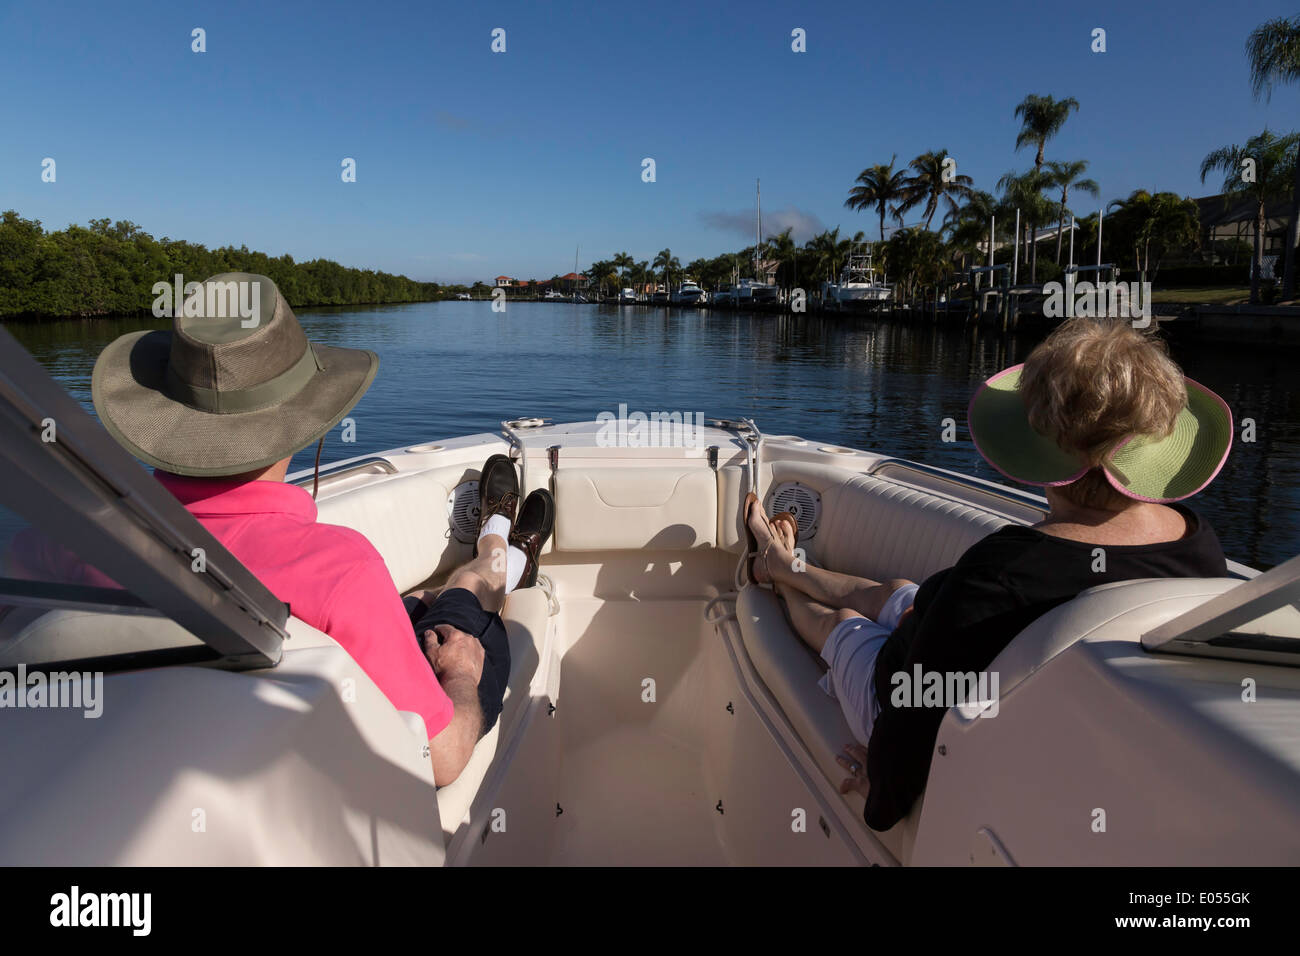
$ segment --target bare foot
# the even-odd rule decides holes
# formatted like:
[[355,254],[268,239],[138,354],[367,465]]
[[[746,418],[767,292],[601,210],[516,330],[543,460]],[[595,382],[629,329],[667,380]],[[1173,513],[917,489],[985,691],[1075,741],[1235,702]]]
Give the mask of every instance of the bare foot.
[[788,517],[783,520],[772,520],[772,526],[776,533],[778,538],[786,550],[792,552],[797,545],[797,527],[789,522]]
[[753,563],[753,576],[758,583],[765,584],[772,583],[774,579],[771,573],[772,562],[791,563],[792,556],[783,539],[784,530],[777,526],[771,525],[762,509],[761,502],[756,501],[751,504],[746,520],[755,538],[757,546],[757,556]]

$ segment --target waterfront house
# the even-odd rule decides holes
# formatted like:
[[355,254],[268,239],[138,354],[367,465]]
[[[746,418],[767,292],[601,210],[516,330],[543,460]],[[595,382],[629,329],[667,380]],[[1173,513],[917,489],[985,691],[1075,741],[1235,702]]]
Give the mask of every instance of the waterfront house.
[[[1253,249],[1254,233],[1258,209],[1257,202],[1251,198],[1227,198],[1222,193],[1195,199],[1199,212],[1203,247],[1212,249],[1215,242],[1241,241]],[[1283,253],[1290,210],[1290,197],[1282,197],[1265,204],[1265,226],[1263,251],[1267,264]],[[1265,277],[1270,277],[1266,268]]]

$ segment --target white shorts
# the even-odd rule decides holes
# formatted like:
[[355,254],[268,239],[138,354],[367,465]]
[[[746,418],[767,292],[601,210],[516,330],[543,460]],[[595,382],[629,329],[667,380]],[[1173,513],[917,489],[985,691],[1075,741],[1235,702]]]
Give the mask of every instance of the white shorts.
[[838,700],[847,722],[857,741],[866,747],[876,717],[880,711],[874,688],[875,663],[880,650],[906,610],[912,606],[919,585],[908,584],[894,591],[885,603],[877,620],[859,617],[839,622],[829,635],[821,654],[829,669],[818,684],[831,697]]

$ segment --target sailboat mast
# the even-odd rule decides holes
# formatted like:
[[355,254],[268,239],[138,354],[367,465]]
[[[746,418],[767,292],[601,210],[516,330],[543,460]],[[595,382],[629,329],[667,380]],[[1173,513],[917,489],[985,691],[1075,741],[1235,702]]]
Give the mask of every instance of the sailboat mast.
[[756,178],[756,241],[754,257],[755,273],[755,278],[757,281],[759,271],[761,239],[761,180]]

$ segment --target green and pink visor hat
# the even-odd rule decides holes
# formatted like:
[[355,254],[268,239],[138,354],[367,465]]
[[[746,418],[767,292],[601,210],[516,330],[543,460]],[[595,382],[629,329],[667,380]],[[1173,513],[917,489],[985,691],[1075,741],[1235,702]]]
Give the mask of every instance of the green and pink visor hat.
[[[1223,467],[1232,443],[1234,425],[1230,408],[1214,391],[1186,378],[1187,403],[1178,416],[1172,433],[1165,437],[1134,435],[1119,443],[1100,465],[1108,481],[1119,493],[1145,502],[1166,503],[1190,497],[1205,488]],[[1090,466],[1081,458],[1032,428],[1019,386],[1023,363],[999,372],[982,384],[973,397],[968,408],[968,424],[977,450],[1000,474],[1020,483],[1045,487],[1068,485],[1090,471]]]

